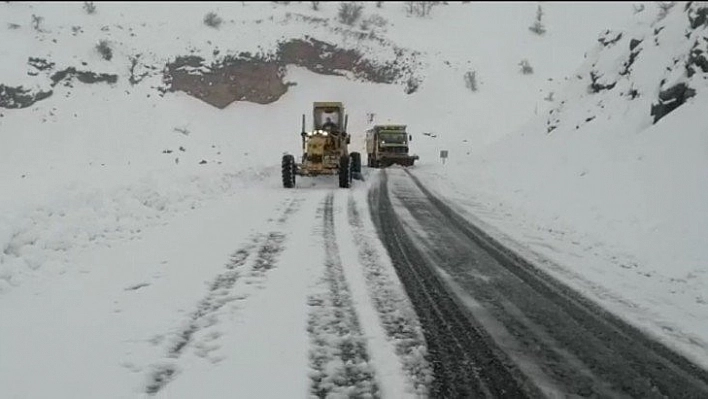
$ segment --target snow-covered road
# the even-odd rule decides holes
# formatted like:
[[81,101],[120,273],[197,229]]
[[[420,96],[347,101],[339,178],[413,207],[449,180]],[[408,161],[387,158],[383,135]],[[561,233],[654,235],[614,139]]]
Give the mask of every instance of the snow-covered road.
[[[585,395],[647,397],[657,393],[690,397],[708,393],[708,374],[538,269],[470,223],[465,216],[425,187],[413,172],[396,167],[384,170],[364,169],[366,181],[355,181],[350,190],[338,189],[336,178],[301,178],[296,189],[283,189],[275,176],[228,188],[229,195],[205,195],[192,207],[151,196],[153,202],[169,201],[129,234],[107,232],[92,245],[67,247],[62,251],[67,267],[24,276],[23,282],[4,293],[0,306],[0,380],[3,397],[31,398],[154,397],[177,398],[208,397],[353,397],[526,396]],[[21,243],[39,254],[47,232],[40,229],[31,234],[39,238]],[[66,216],[65,231],[80,231],[81,219]]]
[[387,397],[425,397],[432,373],[425,359],[426,347],[418,320],[369,219],[366,182],[356,182],[352,190],[340,190],[328,178],[301,181],[297,190],[284,190],[278,187],[249,187],[240,195],[214,200],[194,210],[184,212],[142,232],[137,238],[80,252],[71,260],[72,266],[56,278],[32,279],[6,293],[0,304],[0,354],[0,382],[4,397],[171,397],[295,397],[364,394]]
[[599,307],[523,258],[468,221],[449,204],[434,195],[408,170],[392,168],[381,172],[380,187],[370,195],[374,218],[401,278],[421,319],[436,377],[431,389],[433,397],[625,397],[702,397],[708,394],[708,373],[614,315]]
[[[0,309],[0,382],[3,398],[253,397],[368,397],[511,396],[519,397],[581,395],[648,397],[656,393],[691,397],[708,393],[708,374],[605,311],[519,257],[468,222],[464,216],[427,189],[413,174],[397,167],[382,170],[364,169],[366,181],[355,181],[351,190],[338,189],[336,178],[301,178],[296,189],[283,189],[274,175],[251,184],[229,186],[227,195],[204,196],[189,207],[170,202],[129,234],[105,232],[93,245],[65,247],[66,268],[42,270],[3,293]],[[35,230],[36,240],[21,243],[41,254],[45,231]],[[65,232],[80,229],[81,219],[66,217],[80,227],[63,226]]]

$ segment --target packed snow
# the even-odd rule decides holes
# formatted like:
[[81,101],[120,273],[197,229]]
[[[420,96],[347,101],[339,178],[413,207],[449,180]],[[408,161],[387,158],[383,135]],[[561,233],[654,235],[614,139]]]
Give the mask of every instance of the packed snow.
[[[454,3],[434,6],[427,17],[407,16],[405,3],[364,3],[364,18],[379,15],[386,23],[369,29],[400,47],[418,52],[420,89],[408,95],[399,84],[375,84],[288,67],[285,80],[296,83],[275,103],[264,105],[238,101],[220,110],[182,92],[160,93],[162,65],[177,56],[195,54],[213,60],[217,48],[223,53],[268,51],[282,38],[313,36],[387,60],[395,58],[390,47],[352,38],[352,29],[337,21],[338,3],[289,2],[175,3],[95,3],[95,13],[88,14],[81,3],[0,3],[0,85],[54,92],[27,108],[0,110],[0,397],[139,397],[307,397],[324,392],[336,395],[375,393],[386,397],[425,397],[431,371],[419,322],[368,217],[366,189],[377,181],[374,169],[349,190],[337,189],[335,178],[299,178],[295,191],[281,188],[280,155],[300,152],[299,122],[314,101],[343,101],[350,117],[351,150],[364,152],[363,131],[373,123],[404,123],[413,135],[412,151],[421,157],[411,171],[461,211],[553,275],[708,368],[708,188],[705,72],[687,77],[675,66],[705,26],[688,39],[685,6],[679,2],[662,18],[655,3]],[[119,76],[117,83],[52,83],[45,75],[30,76],[29,57]],[[654,124],[649,110],[659,91],[676,82],[688,82],[697,94]],[[128,84],[130,57],[139,54],[146,76],[138,85]],[[632,39],[643,40],[629,76],[621,73]],[[612,89],[589,94],[590,71],[602,71],[601,83],[618,82]],[[103,38],[113,47],[113,60],[103,59],[94,47]],[[204,25],[203,16],[212,10],[224,20],[218,29]],[[544,35],[529,31],[542,4]],[[359,347],[348,364],[341,361],[342,346]],[[607,47],[597,41],[623,31],[623,38]],[[465,87],[466,72],[475,72],[477,91]],[[402,320],[409,330],[395,335],[390,324]],[[520,61],[527,60],[534,73],[520,73]],[[450,151],[445,163],[438,157],[441,150]],[[342,385],[343,378],[357,380],[354,386]],[[628,99],[633,88],[641,95]]]

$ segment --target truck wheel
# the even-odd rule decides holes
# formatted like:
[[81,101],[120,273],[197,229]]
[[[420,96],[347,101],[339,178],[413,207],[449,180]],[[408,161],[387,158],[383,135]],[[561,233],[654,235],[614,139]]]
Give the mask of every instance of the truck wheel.
[[361,172],[361,154],[357,152],[353,152],[351,153],[350,153],[352,168],[351,168],[353,173],[356,173]]
[[339,172],[339,188],[349,188],[351,184],[352,177],[351,164],[351,159],[348,155],[344,155],[340,157]]
[[363,180],[363,176],[361,172],[361,154],[357,152],[350,153],[351,162],[351,171],[352,179]]
[[361,172],[361,154],[358,152],[354,152],[350,153],[352,169],[352,174],[362,173]]
[[296,172],[295,160],[293,155],[283,155],[282,162],[282,180],[284,188],[292,188],[295,186],[296,176],[295,170]]

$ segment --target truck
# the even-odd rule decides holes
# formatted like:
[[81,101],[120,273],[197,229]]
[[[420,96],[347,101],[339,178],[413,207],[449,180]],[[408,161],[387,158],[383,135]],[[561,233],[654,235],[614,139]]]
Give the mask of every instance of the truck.
[[400,125],[388,124],[386,125],[376,125],[372,128],[366,131],[366,149],[368,158],[367,162],[367,166],[376,168],[389,166],[396,164],[403,166],[412,166],[419,157],[416,155],[409,155],[409,143],[413,139],[406,131],[407,125]]

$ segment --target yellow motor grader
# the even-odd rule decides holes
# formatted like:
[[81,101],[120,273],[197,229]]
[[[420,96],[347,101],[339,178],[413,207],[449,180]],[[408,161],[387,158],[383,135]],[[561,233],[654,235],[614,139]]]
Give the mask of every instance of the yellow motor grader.
[[353,179],[361,179],[361,155],[357,152],[348,153],[348,146],[351,137],[347,134],[348,117],[344,111],[344,105],[340,102],[313,102],[313,113],[312,130],[307,132],[305,114],[302,115],[302,155],[301,162],[296,162],[294,155],[286,154],[282,156],[282,181],[285,188],[295,188],[296,175],[303,176],[337,175],[339,180],[339,188],[349,188]]

